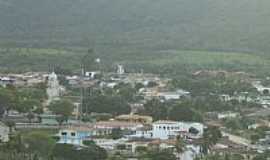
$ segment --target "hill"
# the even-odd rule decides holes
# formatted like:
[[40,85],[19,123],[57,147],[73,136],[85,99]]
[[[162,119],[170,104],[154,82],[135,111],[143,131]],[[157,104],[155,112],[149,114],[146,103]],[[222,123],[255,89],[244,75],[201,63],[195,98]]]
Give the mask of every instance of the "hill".
[[195,0],[90,0],[0,0],[0,45],[5,47],[9,46],[51,47],[68,46],[94,46],[97,48],[103,48],[107,53],[110,48],[127,48],[137,50],[166,50],[171,49],[175,50],[184,49],[220,51],[267,52],[270,50],[270,12],[269,8],[270,4],[269,0]]

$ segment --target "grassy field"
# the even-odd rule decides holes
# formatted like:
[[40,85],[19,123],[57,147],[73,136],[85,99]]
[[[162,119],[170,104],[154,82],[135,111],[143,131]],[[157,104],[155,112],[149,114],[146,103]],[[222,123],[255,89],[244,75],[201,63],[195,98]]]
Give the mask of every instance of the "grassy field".
[[[149,51],[119,50],[112,50],[112,52],[104,52],[96,51],[96,55],[101,58],[103,68],[107,70],[113,70],[116,64],[121,63],[125,65],[129,71],[138,71],[143,69],[147,72],[155,72],[159,73],[166,72],[177,72],[182,70],[186,71],[190,71],[202,69],[223,69],[237,71],[243,71],[261,74],[267,73],[270,68],[270,56],[266,55],[248,53],[226,52],[195,51],[187,50],[176,51],[172,50],[164,51]],[[7,71],[19,72],[30,71],[48,71],[51,66],[59,66],[64,69],[76,72],[79,70],[82,57],[87,53],[87,49],[83,48],[77,49],[62,49],[32,48],[31,49],[25,48],[0,48],[0,71]],[[85,59],[85,61],[91,63],[91,59]],[[93,55],[89,56],[93,58]],[[89,70],[91,70],[90,66]]]

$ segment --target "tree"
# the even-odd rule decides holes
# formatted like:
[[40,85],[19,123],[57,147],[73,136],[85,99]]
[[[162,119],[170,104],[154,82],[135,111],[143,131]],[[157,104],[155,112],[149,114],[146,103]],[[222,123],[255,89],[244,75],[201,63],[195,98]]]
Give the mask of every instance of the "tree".
[[202,151],[205,154],[207,154],[210,148],[218,142],[218,140],[222,137],[222,133],[221,132],[217,127],[214,126],[212,127],[213,126],[209,127],[205,130],[203,134]]
[[270,156],[270,151],[266,151],[263,153],[258,154],[251,160],[268,160]]
[[0,107],[2,111],[1,113],[3,114],[3,111],[9,111],[11,109],[15,109],[16,103],[16,99],[17,97],[14,90],[11,90],[7,88],[1,88],[0,86]]
[[184,139],[183,139],[179,136],[177,136],[175,147],[177,153],[180,154],[184,152],[186,148],[186,143],[185,145]]
[[97,113],[109,113],[115,116],[117,115],[130,113],[130,107],[125,99],[120,96],[116,95],[94,95],[92,96],[87,98],[85,101],[88,113],[94,112]]
[[27,118],[29,121],[30,124],[32,121],[33,118],[34,120],[35,116],[32,112],[30,112],[27,114]]
[[141,154],[145,154],[148,150],[148,148],[144,146],[138,146],[135,148],[135,152],[141,155]]
[[58,115],[58,118],[56,119],[59,123],[60,126],[65,120],[67,123],[69,116],[71,116],[74,109],[74,105],[70,101],[66,100],[57,100],[59,101],[55,101],[51,103],[48,107],[54,114]]
[[15,126],[15,122],[10,120],[6,121],[3,122],[9,127],[9,133],[12,133],[13,129]]
[[189,103],[186,103],[182,104],[174,105],[170,111],[169,110],[169,114],[168,116],[170,120],[181,121],[193,121],[202,122],[202,116],[197,112],[193,110],[187,105],[185,105]]
[[147,102],[144,106],[144,110],[140,111],[140,114],[152,116],[154,120],[158,120],[160,119],[162,120],[167,119],[167,107],[165,103],[161,103],[158,99],[152,99],[154,100],[147,101]]
[[67,144],[56,144],[53,150],[53,157],[57,159],[58,160],[98,160],[104,160],[107,158],[107,154],[105,150],[101,148],[94,144],[90,145],[86,147],[79,147]]
[[126,84],[118,84],[120,85],[116,86],[117,94],[119,95],[127,101],[130,102],[134,101],[135,96],[136,92],[136,89],[131,86],[132,85]]
[[121,129],[119,128],[114,128],[113,130],[112,128],[112,132],[111,135],[113,139],[120,139],[123,135],[121,134],[123,134]]
[[111,156],[111,158],[110,156],[108,160],[126,160],[126,158],[125,158],[120,154],[115,154]]
[[27,152],[34,154],[34,153],[38,154],[34,156],[43,157],[49,158],[48,157],[53,153],[51,153],[53,148],[55,144],[55,142],[50,136],[45,133],[39,132],[31,132],[23,137],[23,143],[28,146],[27,150],[29,151]]
[[135,88],[137,92],[142,88],[144,88],[144,85],[141,83],[136,83],[134,88]]
[[143,156],[139,157],[139,160],[146,160],[144,159],[151,160],[176,160],[176,157],[171,151],[167,150],[160,150],[162,151],[156,150],[150,150],[145,153],[147,154],[141,155]]
[[38,107],[34,109],[33,112],[33,113],[37,114],[38,122],[41,122],[42,120],[41,116],[39,115],[43,114],[43,108],[42,107]]

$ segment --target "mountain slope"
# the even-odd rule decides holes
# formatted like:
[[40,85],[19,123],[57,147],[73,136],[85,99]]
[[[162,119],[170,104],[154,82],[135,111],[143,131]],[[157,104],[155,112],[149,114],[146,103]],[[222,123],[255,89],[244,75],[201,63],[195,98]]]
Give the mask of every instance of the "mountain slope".
[[127,46],[138,48],[161,50],[170,49],[197,49],[214,50],[260,52],[267,52],[270,48],[270,9],[270,0],[199,0],[121,0],[19,0],[0,0],[0,44],[5,45],[16,42],[15,44],[32,44],[61,46],[63,45],[82,46],[86,46],[93,43],[100,46],[118,47]]

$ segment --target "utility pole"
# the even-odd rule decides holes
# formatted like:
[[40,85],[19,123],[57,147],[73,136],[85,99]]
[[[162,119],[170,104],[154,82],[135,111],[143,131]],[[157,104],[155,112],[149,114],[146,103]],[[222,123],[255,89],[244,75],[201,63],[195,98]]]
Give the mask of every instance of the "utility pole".
[[[84,55],[83,56],[81,60],[81,67],[80,84],[80,99],[79,116],[80,123],[82,120],[82,118],[84,110],[84,102],[85,92],[84,79],[86,67],[87,60],[89,59],[89,55],[91,59],[90,63],[92,63],[93,60],[95,64],[95,60],[93,56],[92,58],[91,55],[92,53],[93,55],[94,51],[93,49],[88,49],[87,53]],[[91,90],[89,87],[89,95],[91,95]],[[87,108],[86,106],[85,111],[87,114]],[[101,62],[100,61],[99,59],[97,63]]]
[[84,95],[84,88],[83,84],[84,85],[83,83],[85,71],[83,60],[81,62],[81,68],[80,83],[80,103],[79,110],[79,114],[78,118],[81,123],[82,120],[83,111]]

